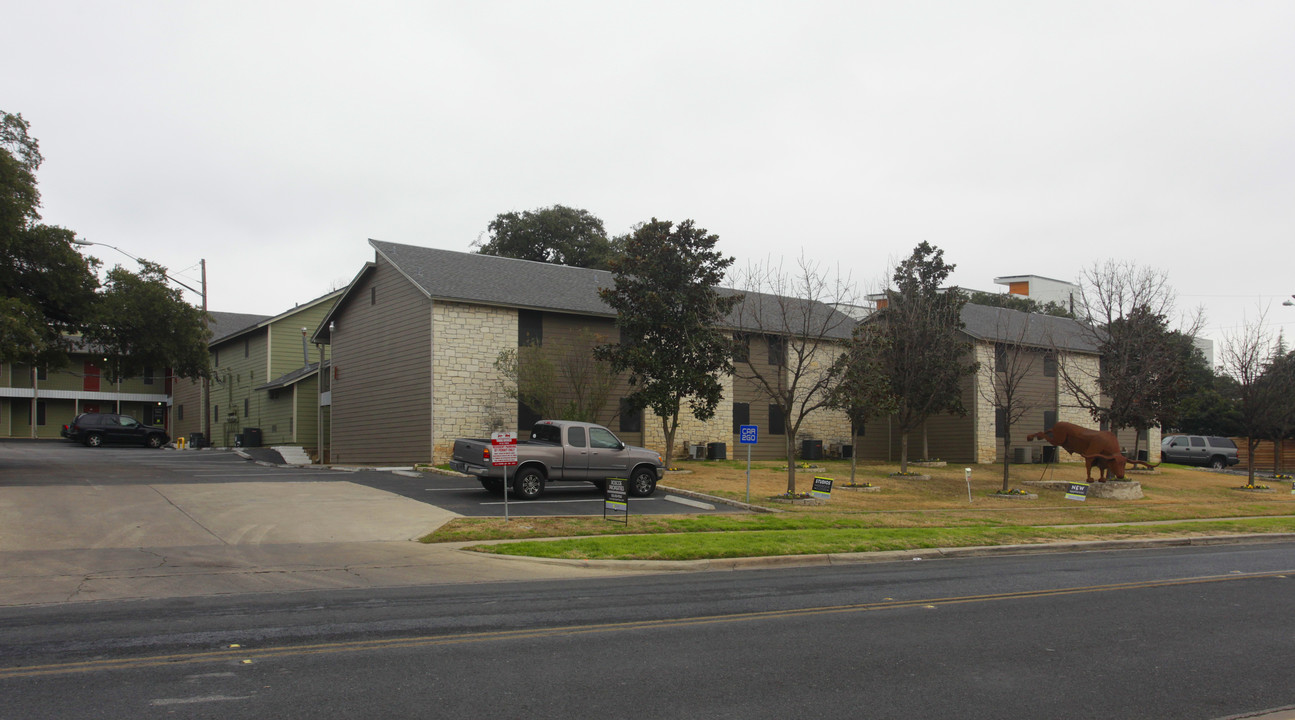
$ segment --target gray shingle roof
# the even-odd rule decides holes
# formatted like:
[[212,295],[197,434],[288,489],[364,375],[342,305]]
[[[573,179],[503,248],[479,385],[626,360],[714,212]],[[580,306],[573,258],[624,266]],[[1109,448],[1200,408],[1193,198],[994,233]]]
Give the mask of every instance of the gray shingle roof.
[[965,326],[964,331],[976,339],[1016,343],[1043,348],[1054,348],[1095,354],[1097,350],[1092,330],[1081,323],[1072,319],[967,303],[963,308],[961,318]]
[[278,389],[289,386],[301,380],[311,376],[318,370],[319,363],[315,362],[281,376],[254,388],[255,391],[261,391]]
[[[614,274],[609,271],[567,266],[466,252],[445,250],[370,240],[371,246],[424,292],[429,298],[609,317],[614,317],[616,312],[599,298],[598,289],[614,286]],[[741,316],[742,304],[731,314],[726,323],[728,327],[765,330],[773,333],[782,321],[769,316],[778,305],[772,296],[752,296],[764,301],[746,303],[746,317]],[[844,330],[832,334],[847,339],[855,323],[842,315],[842,321],[832,324]],[[816,303],[823,314],[839,313],[825,305]],[[753,312],[764,314],[763,322],[753,322]],[[740,291],[722,288],[721,293],[736,293]]]
[[217,342],[224,338],[256,325],[268,319],[273,316],[256,314],[221,312],[213,311],[209,313],[211,320],[209,327],[212,332],[212,337],[209,344]]

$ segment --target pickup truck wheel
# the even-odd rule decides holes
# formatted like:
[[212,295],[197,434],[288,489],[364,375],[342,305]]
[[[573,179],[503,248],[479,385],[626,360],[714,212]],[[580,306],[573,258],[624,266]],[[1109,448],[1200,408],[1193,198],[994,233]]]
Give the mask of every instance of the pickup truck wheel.
[[530,500],[537,498],[544,493],[545,485],[545,479],[543,473],[533,467],[520,471],[514,481],[513,490],[520,499]]
[[495,494],[502,495],[504,490],[504,483],[502,479],[497,479],[481,478],[480,482],[483,488],[490,493]]
[[646,497],[651,495],[655,492],[657,482],[655,470],[647,467],[636,469],[631,477],[628,489],[630,495],[638,497]]

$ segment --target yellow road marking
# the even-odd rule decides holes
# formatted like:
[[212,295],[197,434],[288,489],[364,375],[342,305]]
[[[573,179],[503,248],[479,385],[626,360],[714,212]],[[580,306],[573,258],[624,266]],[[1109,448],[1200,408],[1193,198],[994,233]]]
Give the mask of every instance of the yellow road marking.
[[133,658],[108,659],[0,668],[0,680],[123,669],[135,670],[154,667],[238,661],[246,663],[261,659],[392,649],[402,649],[509,640],[581,635],[647,629],[684,627],[791,617],[800,617],[918,607],[931,608],[947,605],[1168,587],[1269,578],[1280,579],[1295,571],[1281,571],[1114,584],[912,600],[886,600],[877,602],[682,618],[619,622],[545,628],[470,633],[458,635],[435,635],[261,648],[231,647],[224,649]]

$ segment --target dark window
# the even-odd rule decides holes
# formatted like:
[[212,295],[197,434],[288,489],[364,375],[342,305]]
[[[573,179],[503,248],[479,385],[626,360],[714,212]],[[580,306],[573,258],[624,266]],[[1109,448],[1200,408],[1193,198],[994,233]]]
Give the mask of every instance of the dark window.
[[782,410],[778,405],[768,405],[769,419],[769,435],[785,435],[785,423]]
[[249,399],[245,397],[243,404],[243,415],[245,418],[250,415],[249,410]]
[[594,427],[589,429],[589,439],[591,448],[604,449],[617,449],[621,448],[621,442],[611,432],[603,428]]
[[1050,429],[1057,423],[1057,411],[1044,411],[1043,416],[1043,427],[1045,430]]
[[860,421],[858,422],[852,422],[852,431],[854,436],[861,437],[866,436],[866,422]]
[[997,343],[994,348],[995,354],[995,373],[1001,373],[1007,372],[1007,347],[1001,343]]
[[621,345],[630,345],[631,344],[632,337],[628,335],[625,327],[618,324],[617,326],[618,334],[618,343]]
[[248,358],[250,354],[250,338],[245,338],[244,343],[244,357]]
[[739,435],[741,425],[750,425],[750,403],[745,403],[733,402],[733,428],[732,432]]
[[219,405],[213,405],[213,422],[220,422]]
[[568,444],[573,447],[586,447],[586,433],[584,427],[570,427],[568,430]]
[[176,407],[177,420],[182,421],[184,418],[184,407],[182,403]]
[[376,286],[370,286],[370,297],[371,305],[376,305]]
[[47,380],[47,368],[43,366],[36,368],[36,376],[38,380]]
[[1005,431],[1007,423],[1005,410],[1001,408],[995,408],[995,437],[1000,438],[1005,437]]
[[36,404],[36,424],[43,427],[46,423],[46,405],[44,400],[38,400]]
[[625,398],[621,398],[619,404],[619,431],[628,433],[631,432],[636,433],[642,431],[643,419],[643,414],[641,409],[636,408]]
[[561,445],[561,432],[559,427],[552,425],[535,423],[531,428],[531,441],[536,441],[545,442],[557,445]]
[[518,346],[537,345],[542,345],[543,337],[543,317],[541,311],[527,310],[518,310]]
[[1205,442],[1204,438],[1197,436],[1190,436],[1191,445],[1194,447],[1204,447],[1206,443]]
[[146,385],[150,385],[154,384],[154,374],[152,366],[145,366],[143,372],[143,383]]
[[542,419],[538,413],[533,410],[523,402],[519,401],[518,406],[519,430],[523,428],[530,428]]
[[213,359],[214,357],[213,363],[214,367],[220,367],[220,354],[218,349],[213,351]]
[[1215,436],[1210,436],[1206,438],[1209,446],[1225,448],[1236,449],[1235,443],[1230,438]]
[[767,336],[768,354],[768,361],[771,366],[781,366],[785,364],[786,358],[786,343],[785,338],[778,336]]
[[734,343],[733,362],[748,363],[750,356],[750,334],[739,333],[734,335],[733,339]]
[[1044,355],[1043,364],[1043,373],[1045,377],[1056,377],[1058,368],[1057,363],[1057,358],[1055,354],[1049,353]]

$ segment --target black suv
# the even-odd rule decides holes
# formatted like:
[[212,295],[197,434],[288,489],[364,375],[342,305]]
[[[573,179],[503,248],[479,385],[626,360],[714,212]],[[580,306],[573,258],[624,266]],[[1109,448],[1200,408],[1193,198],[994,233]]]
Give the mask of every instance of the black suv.
[[1215,436],[1183,435],[1169,435],[1162,438],[1161,460],[1173,463],[1199,465],[1222,469],[1239,463],[1238,449],[1230,438]]
[[70,425],[65,425],[61,433],[64,437],[94,448],[106,443],[119,443],[140,444],[153,448],[160,448],[171,440],[163,428],[142,424],[130,416],[108,413],[84,413],[75,417]]

